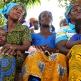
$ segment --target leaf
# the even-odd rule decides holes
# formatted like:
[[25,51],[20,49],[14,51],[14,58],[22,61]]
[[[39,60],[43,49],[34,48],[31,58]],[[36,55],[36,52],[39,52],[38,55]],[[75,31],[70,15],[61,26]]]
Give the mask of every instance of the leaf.
[[4,2],[0,2],[0,9],[4,7]]
[[6,20],[4,16],[1,14],[0,15],[0,27],[2,27],[6,24]]

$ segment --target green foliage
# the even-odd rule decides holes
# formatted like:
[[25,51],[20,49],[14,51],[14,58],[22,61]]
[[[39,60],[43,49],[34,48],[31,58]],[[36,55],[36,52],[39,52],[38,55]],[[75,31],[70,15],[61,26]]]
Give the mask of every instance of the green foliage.
[[58,0],[59,4],[59,6],[63,7],[68,5],[68,2],[70,1],[66,0]]
[[33,5],[41,3],[40,2],[40,0],[0,0],[1,4],[0,2],[0,8],[1,8],[6,4],[10,2],[20,2],[24,4],[25,6],[30,7]]
[[0,9],[3,8],[4,4],[5,3],[1,1],[0,4]]
[[2,27],[6,24],[6,20],[2,14],[0,14],[0,27]]
[[58,0],[60,6],[66,6],[70,3],[73,3],[77,0]]

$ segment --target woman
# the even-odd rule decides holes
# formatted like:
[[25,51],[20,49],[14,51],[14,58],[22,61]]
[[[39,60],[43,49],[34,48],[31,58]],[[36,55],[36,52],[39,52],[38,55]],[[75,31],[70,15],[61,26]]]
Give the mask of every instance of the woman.
[[[76,33],[75,28],[75,20],[77,19],[81,19],[81,10],[80,6],[81,6],[80,4],[74,4],[71,9],[70,8],[68,15],[69,13],[68,17],[69,15],[71,22],[70,21],[69,26],[67,30],[65,32],[64,30],[61,32],[63,35],[58,34],[61,35],[57,37],[58,43],[57,43],[59,47],[57,48],[62,49],[59,51],[63,51],[61,52],[66,51],[65,55],[66,54],[69,52],[70,56],[71,55],[69,59],[69,81],[80,81],[81,80],[81,76],[77,76],[80,75],[81,70],[80,72],[81,69],[77,67],[80,67],[80,59],[81,49],[81,45],[80,44],[78,45],[73,46],[71,49],[67,49],[66,45],[68,40],[69,40],[70,36],[75,34]],[[78,70],[76,73],[77,68]]]
[[[32,49],[33,48],[28,49],[31,50],[29,49],[33,50],[31,54],[29,55],[28,56],[25,61],[24,63],[22,73],[23,71],[23,80],[21,81],[67,81],[67,74],[66,63],[65,59],[66,60],[64,55],[60,54],[57,54],[56,51],[56,47],[55,40],[56,36],[55,36],[56,34],[55,33],[51,33],[50,30],[49,31],[51,25],[50,24],[52,21],[52,16],[51,12],[47,11],[43,11],[39,16],[40,32],[41,33],[36,34],[32,34],[32,45],[36,48]],[[34,49],[37,49],[36,52]],[[62,59],[63,61],[60,60]]]
[[61,29],[57,34],[56,39],[57,46],[61,53],[65,54],[66,56],[67,54],[68,53],[70,49],[67,48],[66,45],[67,42],[70,38],[71,37],[76,33],[75,28],[75,20],[77,19],[81,19],[81,9],[79,4],[74,4],[71,6],[69,6],[68,10],[66,12],[67,17],[71,20],[69,21],[67,18],[68,22],[68,27],[66,28]]
[[70,49],[75,45],[81,44],[81,19],[77,19],[75,22],[75,26],[76,34],[73,35],[67,43],[66,45],[68,49],[69,47]]
[[[6,5],[3,10],[2,11],[2,12],[8,21],[7,22],[7,26],[4,27],[4,29],[7,33],[7,38],[6,43],[3,48],[1,52],[2,53],[6,54],[4,53],[6,53],[11,56],[13,56],[14,59],[14,55],[18,64],[16,64],[16,72],[18,72],[19,73],[21,69],[19,67],[22,63],[22,59],[24,58],[19,57],[20,55],[18,54],[24,54],[24,51],[28,49],[28,48],[31,44],[31,35],[29,29],[25,26],[21,24],[20,24],[19,20],[25,13],[24,14],[25,9],[22,5],[15,3],[9,3],[8,5],[7,3],[7,7]],[[14,69],[14,70],[11,74],[11,70],[9,70],[9,76],[8,77],[5,81],[14,81],[14,78],[11,77],[15,77],[15,73],[14,75],[15,71],[15,68]],[[10,69],[12,68],[9,67],[5,67]],[[6,78],[6,76],[4,77],[0,77],[2,78]],[[3,81],[4,81],[4,79],[2,80]],[[10,65],[10,62],[9,63]],[[14,66],[15,67],[15,64]]]
[[[68,48],[72,48],[71,49],[68,55],[69,63],[69,81],[80,81],[81,79],[81,70],[80,72],[81,68],[80,69],[81,65],[80,63],[81,61],[81,44],[80,46],[81,42],[81,19],[75,21],[75,26],[76,34],[71,37],[69,41],[68,41],[66,45],[67,45]],[[78,48],[78,49],[77,50],[77,48]],[[76,50],[75,51],[75,49],[76,49]]]

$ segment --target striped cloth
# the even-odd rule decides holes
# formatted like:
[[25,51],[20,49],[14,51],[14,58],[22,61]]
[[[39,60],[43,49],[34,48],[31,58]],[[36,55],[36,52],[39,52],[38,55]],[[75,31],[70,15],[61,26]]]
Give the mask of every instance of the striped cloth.
[[71,36],[72,37],[76,32],[75,29],[75,25],[74,25],[70,23],[69,22],[69,26],[62,28],[57,32],[56,37],[56,44],[61,41],[64,40],[69,40]]

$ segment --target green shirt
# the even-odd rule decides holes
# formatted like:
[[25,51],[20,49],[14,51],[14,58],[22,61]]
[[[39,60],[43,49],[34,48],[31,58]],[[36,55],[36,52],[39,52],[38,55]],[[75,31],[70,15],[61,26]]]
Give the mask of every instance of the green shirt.
[[12,32],[9,32],[7,35],[7,43],[11,44],[22,45],[23,41],[31,41],[31,33],[29,29],[28,30],[28,26],[27,28],[26,26],[19,23],[18,23]]

